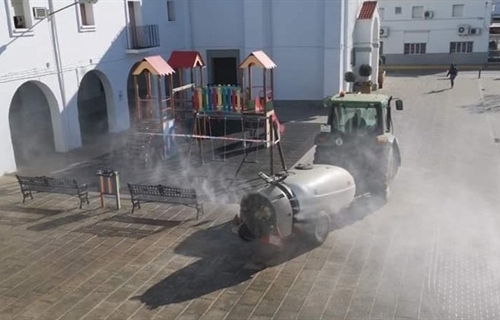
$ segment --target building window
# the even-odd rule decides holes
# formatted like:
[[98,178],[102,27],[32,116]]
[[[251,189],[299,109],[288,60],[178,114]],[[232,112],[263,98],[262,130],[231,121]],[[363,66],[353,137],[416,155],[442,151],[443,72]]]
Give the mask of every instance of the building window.
[[426,43],[405,43],[404,46],[404,54],[407,55],[412,55],[425,54],[426,52]]
[[95,25],[94,15],[93,8],[93,4],[89,3],[79,3],[80,24],[82,28],[87,28],[96,26]]
[[29,4],[27,0],[10,0],[11,14],[13,22],[14,29],[18,30],[19,29],[28,29],[32,27],[32,23],[31,18]]
[[469,53],[473,52],[473,41],[469,41],[465,42],[450,42],[450,53]]
[[423,18],[424,8],[423,6],[413,6],[412,9],[412,18]]
[[167,11],[168,21],[175,21],[175,16],[174,1],[169,1],[171,0],[167,1]]
[[395,7],[395,14],[401,14],[402,12],[402,8],[400,7]]
[[464,9],[464,5],[462,4],[458,5],[453,5],[452,10],[452,17],[463,17]]
[[384,20],[384,8],[379,8],[379,15],[381,20]]

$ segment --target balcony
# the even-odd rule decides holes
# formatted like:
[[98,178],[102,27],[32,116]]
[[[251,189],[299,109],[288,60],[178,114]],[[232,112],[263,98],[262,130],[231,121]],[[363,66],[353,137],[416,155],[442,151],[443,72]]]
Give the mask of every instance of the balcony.
[[129,26],[128,31],[129,31],[128,38],[128,42],[127,53],[141,53],[146,52],[153,48],[159,47],[160,45],[159,29],[158,25],[145,25],[141,26]]

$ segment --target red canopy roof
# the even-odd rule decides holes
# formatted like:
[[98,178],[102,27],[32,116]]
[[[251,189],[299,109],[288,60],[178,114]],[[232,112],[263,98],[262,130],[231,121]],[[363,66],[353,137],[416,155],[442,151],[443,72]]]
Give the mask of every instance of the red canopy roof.
[[194,68],[198,66],[202,67],[206,66],[199,52],[195,51],[173,51],[170,56],[168,63],[172,68],[177,69],[190,69]]
[[377,1],[365,1],[362,6],[358,19],[372,19],[377,6]]

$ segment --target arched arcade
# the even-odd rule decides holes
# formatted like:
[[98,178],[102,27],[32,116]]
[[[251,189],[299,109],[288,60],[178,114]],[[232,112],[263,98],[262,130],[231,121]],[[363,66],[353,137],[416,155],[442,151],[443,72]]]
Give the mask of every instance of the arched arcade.
[[93,70],[86,73],[82,79],[77,94],[78,115],[82,142],[83,146],[89,144],[99,141],[99,138],[105,135],[110,131],[112,115],[114,108],[114,102],[111,84],[105,74],[97,70]]
[[20,86],[14,94],[10,104],[9,113],[9,124],[13,149],[17,168],[27,167],[31,167],[35,166],[47,157],[56,152],[56,149],[62,149],[64,146],[60,114],[58,104],[54,95],[47,85],[38,81],[27,81]]

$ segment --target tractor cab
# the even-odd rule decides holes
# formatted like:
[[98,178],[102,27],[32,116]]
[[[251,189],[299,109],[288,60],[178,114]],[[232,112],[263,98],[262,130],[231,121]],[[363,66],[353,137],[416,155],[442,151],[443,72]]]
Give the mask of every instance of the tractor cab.
[[[325,107],[330,108],[328,115],[328,119],[326,124],[321,125],[321,132],[317,138],[320,145],[323,141],[328,139],[328,134],[340,135],[351,138],[371,137],[392,133],[391,102],[393,98],[384,95],[366,94],[349,94],[341,94],[325,101]],[[396,102],[396,110],[403,110],[403,103],[399,98]]]
[[[388,96],[379,94],[368,94],[342,93],[326,100],[324,104],[329,110],[327,123],[321,125],[321,132],[315,137],[316,150],[314,164],[329,164],[345,168],[354,176],[356,183],[360,188],[359,192],[365,192],[367,188],[382,189],[379,175],[394,176],[400,165],[400,156],[396,138],[393,133],[391,110],[391,103],[395,100],[396,110],[403,110],[403,101]],[[372,188],[368,185],[374,181],[376,186]],[[381,173],[380,170],[389,172]]]

